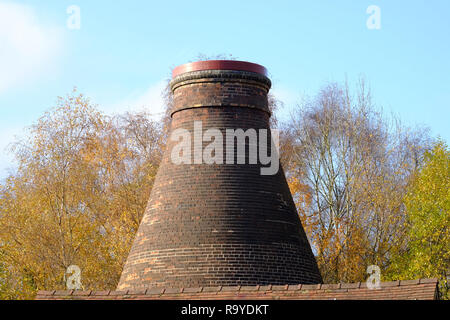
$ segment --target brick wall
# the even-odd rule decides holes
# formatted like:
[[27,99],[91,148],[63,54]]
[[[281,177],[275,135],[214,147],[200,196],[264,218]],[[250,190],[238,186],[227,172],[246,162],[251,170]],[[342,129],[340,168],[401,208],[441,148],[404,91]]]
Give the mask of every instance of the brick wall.
[[[118,285],[118,290],[144,290],[150,288],[177,288],[243,285],[254,285],[309,284],[322,282],[313,254],[300,222],[282,169],[272,176],[260,174],[261,164],[209,164],[175,165],[170,159],[170,153],[176,142],[169,141],[143,218]],[[270,116],[267,104],[267,94],[270,87],[270,80],[262,74],[244,71],[218,70],[204,70],[180,74],[170,82],[174,95],[171,131],[181,127],[192,133],[194,120],[202,120],[203,129],[218,128],[223,132],[226,128],[259,129],[268,129]]]

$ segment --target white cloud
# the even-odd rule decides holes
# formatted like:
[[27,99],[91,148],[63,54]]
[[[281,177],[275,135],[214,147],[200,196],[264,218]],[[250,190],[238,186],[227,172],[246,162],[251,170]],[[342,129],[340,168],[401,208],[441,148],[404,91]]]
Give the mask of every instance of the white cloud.
[[24,81],[34,78],[40,74],[51,70],[55,58],[58,54],[60,50],[62,39],[62,33],[60,29],[53,27],[46,26],[39,22],[35,11],[29,6],[7,2],[0,2],[0,93],[20,84]]
[[116,103],[111,107],[107,108],[107,110],[112,112],[119,113],[127,111],[144,111],[148,112],[152,115],[155,120],[160,119],[164,113],[164,100],[162,95],[166,85],[166,81],[162,80],[158,82],[151,85],[144,90],[138,90],[130,94],[122,100]]

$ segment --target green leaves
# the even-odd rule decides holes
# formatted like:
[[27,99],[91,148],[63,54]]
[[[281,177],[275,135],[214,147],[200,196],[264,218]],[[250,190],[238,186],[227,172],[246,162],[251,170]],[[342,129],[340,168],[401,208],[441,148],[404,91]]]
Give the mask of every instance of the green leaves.
[[407,254],[395,257],[391,277],[405,279],[429,277],[436,277],[441,279],[445,282],[444,286],[448,291],[448,285],[445,281],[450,268],[450,152],[447,145],[442,141],[438,141],[430,152],[426,152],[424,166],[415,177],[407,195],[404,200],[407,212],[407,223],[409,240]]

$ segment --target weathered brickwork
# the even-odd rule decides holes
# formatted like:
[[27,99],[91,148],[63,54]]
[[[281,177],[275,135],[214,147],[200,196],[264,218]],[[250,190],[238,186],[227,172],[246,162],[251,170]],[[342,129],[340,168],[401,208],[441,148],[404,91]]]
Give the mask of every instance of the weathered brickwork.
[[[260,175],[261,164],[246,164],[173,164],[170,158],[171,150],[177,142],[169,141],[144,215],[118,285],[118,290],[145,290],[151,288],[182,288],[193,287],[304,284],[322,283],[322,280],[309,244],[300,222],[282,168],[274,175]],[[181,74],[172,80],[171,86],[174,93],[174,104],[171,129],[183,128],[193,133],[194,121],[202,121],[203,130],[218,128],[225,134],[225,129],[268,129],[270,115],[267,103],[267,94],[270,87],[270,79],[260,74],[243,71],[215,70],[204,70]],[[192,146],[192,154],[199,151]],[[211,142],[203,142],[204,147]]]
[[174,112],[182,110],[186,108],[199,107],[225,106],[226,107],[245,107],[261,109],[268,112],[267,93],[270,87],[270,80],[264,76],[254,73],[242,71],[209,70],[207,71],[198,71],[180,75],[172,81],[171,86],[174,93]]

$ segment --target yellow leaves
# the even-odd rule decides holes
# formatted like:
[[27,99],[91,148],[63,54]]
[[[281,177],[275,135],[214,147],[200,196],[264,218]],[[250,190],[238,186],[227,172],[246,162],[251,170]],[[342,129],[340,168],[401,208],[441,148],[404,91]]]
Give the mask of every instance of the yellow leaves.
[[450,151],[442,141],[438,141],[432,150],[426,154],[424,166],[412,181],[410,189],[405,198],[405,205],[407,210],[408,226],[408,251],[406,255],[400,254],[394,257],[393,267],[391,272],[393,277],[405,279],[409,278],[432,277],[445,278],[449,268],[450,236]]
[[[19,171],[7,179],[6,184],[0,187],[0,244],[5,253],[0,261],[6,265],[18,287],[8,284],[8,292],[19,298],[31,298],[37,289],[64,289],[63,277],[65,270],[70,264],[77,264],[82,270],[82,282],[86,289],[114,289],[120,276],[120,272],[146,204],[160,158],[161,145],[155,145],[155,141],[161,141],[159,127],[143,115],[139,119],[145,126],[136,128],[135,132],[127,131],[128,120],[137,115],[132,115],[110,118],[100,113],[81,95],[74,94],[58,101],[58,106],[41,117],[31,130],[26,143],[17,147],[16,152],[21,154]],[[144,146],[156,151],[149,154]],[[149,126],[155,130],[146,130]]]

